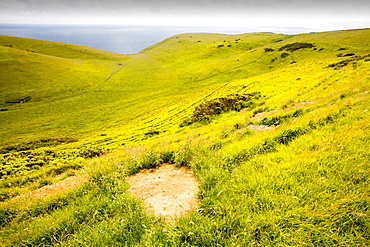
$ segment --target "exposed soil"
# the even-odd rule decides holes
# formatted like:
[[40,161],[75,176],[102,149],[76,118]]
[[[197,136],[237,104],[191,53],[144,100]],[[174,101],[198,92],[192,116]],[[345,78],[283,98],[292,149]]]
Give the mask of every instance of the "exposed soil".
[[31,191],[22,195],[20,195],[10,200],[14,201],[25,197],[32,197],[37,198],[50,196],[69,191],[70,190],[74,189],[86,182],[88,178],[88,175],[82,175],[80,176],[72,176],[65,179],[54,184],[44,186],[36,190]]
[[270,131],[275,129],[275,127],[263,125],[249,125],[248,128],[254,131],[259,132],[266,131]]
[[[268,117],[273,115],[278,111],[276,110],[272,110],[268,112],[262,112],[258,113],[253,117],[249,120],[253,121],[257,121],[263,119],[263,118]],[[298,102],[293,104],[289,107],[284,110],[287,111],[292,109],[295,109],[308,105],[316,103],[314,102]]]
[[316,103],[312,101],[310,102],[301,102],[295,103],[290,107],[289,107],[286,109],[285,110],[295,109],[308,105]]
[[134,195],[141,199],[147,208],[147,212],[163,218],[169,222],[173,221],[180,216],[185,215],[191,211],[197,206],[199,201],[197,197],[199,191],[198,187],[199,183],[189,168],[185,167],[178,168],[171,164],[163,164],[157,168],[151,169],[145,169],[137,174],[128,177],[127,179],[130,185],[129,191]]
[[275,114],[278,111],[276,110],[271,110],[273,111],[266,112],[262,112],[258,113],[253,117],[249,120],[253,121],[257,121],[263,119],[265,117],[271,116]]

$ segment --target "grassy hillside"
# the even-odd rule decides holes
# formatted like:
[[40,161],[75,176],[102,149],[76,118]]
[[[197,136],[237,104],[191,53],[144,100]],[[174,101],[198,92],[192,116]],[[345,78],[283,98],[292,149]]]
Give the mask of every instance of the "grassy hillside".
[[[90,246],[369,246],[369,175],[370,153],[368,149],[370,122],[369,114],[370,96],[370,29],[295,35],[260,33],[233,35],[211,34],[184,34],[171,37],[134,55],[116,54],[81,46],[4,36],[0,36],[0,149],[0,220],[1,224],[0,237],[3,246],[44,246],[49,245]],[[189,166],[200,181],[200,205],[192,214],[170,224],[146,214],[139,201],[127,192],[126,175],[165,162],[172,162],[179,166]],[[18,199],[14,197],[74,175],[88,173],[90,179],[83,186],[70,192],[40,199]]]

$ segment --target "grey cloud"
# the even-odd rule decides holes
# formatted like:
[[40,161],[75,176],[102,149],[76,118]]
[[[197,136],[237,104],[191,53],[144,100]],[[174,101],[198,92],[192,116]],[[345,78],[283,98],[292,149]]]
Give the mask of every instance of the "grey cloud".
[[170,0],[69,0],[0,0],[0,22],[6,21],[7,16],[24,16],[27,12],[27,18],[31,18],[32,14],[36,17],[44,15],[53,16],[88,16],[96,18],[102,18],[116,16],[129,15],[137,17],[144,16],[163,16],[167,15],[176,16],[199,16],[229,17],[242,16],[263,17],[286,18],[289,16],[293,16],[297,18],[315,18],[318,16],[336,16],[339,18],[356,18],[360,16],[364,19],[368,18],[368,11],[370,8],[370,0],[335,0],[337,1],[329,0],[184,0],[180,1]]
[[41,10],[45,9],[50,10],[69,10],[84,11],[100,9],[105,10],[109,9],[124,10],[149,11],[167,11],[180,10],[187,11],[208,10],[206,9],[223,11],[228,10],[239,10],[244,11],[256,9],[263,10],[277,10],[282,11],[285,9],[304,9],[320,11],[322,9],[328,10],[330,8],[339,9],[337,8],[358,9],[363,9],[364,6],[369,6],[369,0],[334,1],[330,0],[313,0],[309,1],[305,0],[252,0],[247,1],[239,0],[230,1],[222,0],[191,0],[185,1],[157,0],[107,0],[103,1],[99,0],[4,0],[0,3],[0,7],[4,7],[17,9],[22,8],[27,8],[33,10]]

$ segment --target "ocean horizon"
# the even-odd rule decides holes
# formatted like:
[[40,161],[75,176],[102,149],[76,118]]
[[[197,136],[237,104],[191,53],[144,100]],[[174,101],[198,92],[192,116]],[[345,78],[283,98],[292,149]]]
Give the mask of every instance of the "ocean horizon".
[[45,40],[86,46],[112,52],[124,54],[134,54],[169,37],[183,33],[195,33],[204,32],[230,34],[238,34],[272,30],[278,33],[292,34],[309,32],[309,30],[302,28],[286,28],[281,30],[267,27],[256,29],[247,28],[205,27],[176,27],[154,26],[131,26],[109,25],[69,25],[35,24],[0,24],[0,35],[5,35],[26,38],[40,39]]

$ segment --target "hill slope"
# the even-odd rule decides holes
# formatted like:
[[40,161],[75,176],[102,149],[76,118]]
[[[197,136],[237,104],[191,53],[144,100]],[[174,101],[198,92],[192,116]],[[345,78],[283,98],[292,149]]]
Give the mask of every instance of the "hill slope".
[[[4,202],[0,206],[1,229],[0,236],[5,245],[61,245],[76,246],[82,243],[93,246],[114,245],[165,246],[255,246],[278,245],[341,246],[369,244],[369,152],[368,148],[370,121],[369,115],[370,73],[370,29],[294,35],[281,35],[269,33],[234,35],[208,34],[184,34],[171,37],[134,55],[114,54],[85,47],[42,41],[0,36],[0,79],[1,165],[0,196]],[[190,166],[200,181],[200,204],[195,212],[171,225],[147,215],[137,200],[133,199],[127,191],[126,175],[166,162]],[[15,196],[80,172],[80,167],[87,167],[90,179],[84,186],[71,193],[29,202],[11,200]]]

